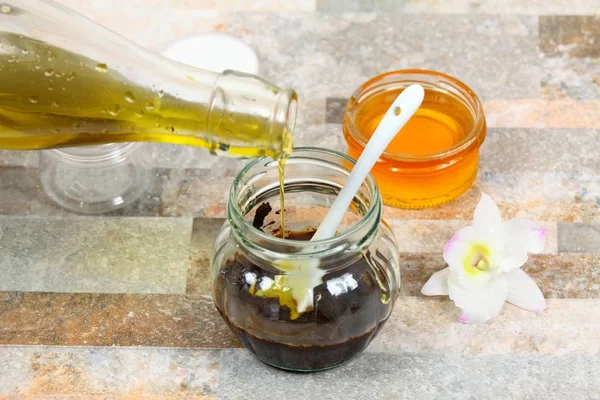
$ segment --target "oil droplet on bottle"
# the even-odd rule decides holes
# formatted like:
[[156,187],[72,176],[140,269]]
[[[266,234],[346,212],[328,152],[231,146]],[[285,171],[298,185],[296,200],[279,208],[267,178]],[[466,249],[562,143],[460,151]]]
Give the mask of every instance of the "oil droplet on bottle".
[[34,67],[35,70],[39,70],[42,68],[38,65],[37,65],[35,66]]
[[66,80],[70,82],[71,81],[74,79],[75,79],[76,75],[74,72],[70,72],[66,79]]
[[56,101],[53,101],[52,106],[56,108],[59,108],[60,107],[60,103]]
[[66,87],[62,87],[61,89],[62,91],[66,91]]
[[95,67],[98,72],[106,73],[108,68],[107,69],[107,65],[104,63],[100,63],[95,66],[97,67]]
[[4,3],[1,7],[0,5],[0,12],[4,14],[7,14],[11,12],[12,10],[10,6],[5,4]]
[[115,105],[106,109],[106,112],[112,116],[117,116],[120,110],[120,106],[119,105]]
[[31,96],[29,99],[30,103],[35,104],[37,104],[39,100],[38,99],[36,96]]
[[9,57],[7,61],[8,63],[12,63],[16,61],[16,58],[14,56],[10,56],[12,57]]
[[49,86],[48,89],[48,91],[54,91],[54,87],[53,86]]
[[125,100],[130,103],[133,103],[137,100],[131,91],[127,91],[125,94]]
[[23,55],[27,55],[29,54],[29,50],[25,49],[22,49],[21,52]]
[[158,93],[159,98],[162,98],[164,96],[164,92],[163,90],[159,90]]
[[155,108],[154,107],[153,103],[147,103],[145,107],[147,109],[145,110],[151,111]]
[[80,123],[76,122],[74,123],[73,123],[72,127],[76,129],[80,127],[81,126]]
[[49,69],[45,71],[44,70],[44,75],[47,77],[49,77],[53,75],[54,74],[54,70],[50,69]]
[[143,113],[138,113],[137,111],[134,115],[139,118],[143,117]]
[[55,58],[55,56],[50,49],[49,51],[48,49],[47,53],[48,57],[48,61],[53,61]]

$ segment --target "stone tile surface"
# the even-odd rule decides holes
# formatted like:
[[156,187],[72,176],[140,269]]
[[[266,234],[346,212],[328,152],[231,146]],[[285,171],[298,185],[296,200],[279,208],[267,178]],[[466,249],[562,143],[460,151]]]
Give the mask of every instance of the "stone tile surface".
[[591,57],[600,57],[600,16],[564,16],[541,16],[539,19],[539,32],[540,48],[541,52],[550,56]]
[[[428,68],[450,73],[470,85],[483,100],[489,132],[476,185],[453,203],[429,210],[400,210],[386,207],[384,213],[398,235],[402,264],[403,291],[386,326],[364,355],[337,370],[311,375],[288,374],[266,367],[243,350],[230,350],[240,346],[212,304],[209,265],[210,248],[223,221],[230,183],[246,161],[213,158],[200,149],[153,144],[155,174],[150,192],[134,205],[104,217],[88,219],[68,213],[52,204],[40,188],[36,152],[0,152],[0,288],[20,291],[0,291],[0,345],[0,374],[0,397],[79,398],[136,397],[196,397],[209,399],[380,398],[598,398],[599,381],[600,256],[597,244],[600,221],[600,168],[597,142],[600,129],[599,2],[595,0],[442,0],[377,0],[369,2],[350,0],[197,0],[105,0],[91,1],[59,0],[148,49],[159,51],[176,38],[207,31],[233,34],[255,48],[260,59],[260,75],[281,86],[296,88],[300,102],[295,144],[346,150],[340,123],[346,99],[357,86],[378,73],[401,68]],[[532,256],[524,268],[548,298],[548,309],[538,316],[507,304],[500,315],[482,326],[457,323],[459,311],[449,299],[423,298],[418,292],[432,273],[445,267],[440,248],[461,225],[469,223],[482,191],[496,199],[504,218],[519,217],[538,221],[549,230],[545,254]],[[104,293],[47,293],[27,290],[108,292]]]
[[87,294],[0,292],[0,314],[2,321],[0,328],[0,344],[82,346],[132,346],[216,348],[239,347],[238,342],[218,313],[210,297],[189,298],[184,295]]
[[483,191],[492,197],[498,205],[505,219],[517,217],[542,221],[562,221],[592,223],[600,223],[600,181],[597,173],[592,170],[583,170],[579,172],[562,173],[525,172],[515,173],[500,173],[480,171],[478,180],[472,188],[455,201],[434,209],[416,210],[402,210],[389,207],[384,207],[384,217],[389,221],[396,219],[434,219],[438,220],[453,219],[472,220],[473,212]]
[[600,98],[600,58],[569,58],[545,57],[542,61],[542,91],[545,99],[552,100],[558,100],[566,98],[571,98],[581,100],[592,100]]
[[[472,224],[472,220],[416,220],[394,219],[389,223],[392,228],[397,240],[399,251],[405,253],[441,253],[447,241],[461,228]],[[543,253],[550,254],[557,254],[557,228],[555,222],[539,222],[539,226],[547,230],[546,239],[546,243]]]
[[[7,215],[56,217],[63,216],[74,216],[74,213],[61,208],[52,201],[43,190],[40,179],[40,174],[38,168],[10,167],[0,167],[0,214]],[[160,193],[168,174],[161,170],[156,170],[147,193],[143,195],[135,202],[123,208],[108,214],[110,216],[154,216],[160,213]]]
[[[445,15],[423,15],[418,26],[412,24],[413,17],[407,14],[391,15],[386,13],[332,14],[264,14],[243,13],[227,15],[223,30],[241,37],[257,50],[261,61],[261,75],[284,86],[295,86],[304,102],[312,99],[332,97],[347,97],[361,84],[377,74],[394,69],[417,68],[433,69],[448,73],[466,82],[484,99],[535,98],[539,96],[540,71],[538,67],[537,32],[537,18],[525,16]],[[304,107],[300,101],[300,114],[308,112],[310,104]],[[479,40],[469,40],[475,36]],[[281,32],[294,32],[285,35]]]
[[212,248],[219,233],[225,221],[224,219],[195,218],[193,223],[191,245],[191,260],[188,272],[186,292],[187,296],[195,296],[201,298],[210,298],[212,291],[212,283],[210,278],[212,275],[210,269],[210,256]]
[[506,303],[500,315],[484,324],[463,324],[457,321],[461,311],[447,298],[400,297],[392,314],[380,333],[366,351],[379,354],[434,353],[449,354],[453,353],[470,354],[504,354],[511,355],[516,359],[525,354],[544,354],[548,355],[577,354],[597,355],[600,350],[600,344],[595,337],[591,337],[587,332],[596,332],[600,329],[599,308],[598,301],[591,299],[581,300],[575,299],[547,300],[547,309],[538,315]]
[[568,98],[557,100],[522,99],[516,100],[488,100],[483,104],[488,126],[494,127],[517,128],[600,128],[600,100],[579,100]]
[[213,350],[189,350],[167,349],[94,347],[85,348],[61,347],[12,347],[0,346],[0,359],[5,361],[0,368],[0,394],[18,394],[22,396],[32,396],[47,395],[62,397],[67,396],[96,396],[127,395],[135,397],[152,395],[169,396],[192,396],[199,399],[215,399],[220,372],[220,352]]
[[[554,298],[567,299],[571,298],[588,299],[594,299],[600,297],[600,256],[588,254],[553,254],[551,255],[531,255],[529,259],[523,268],[534,280],[539,286],[546,298]],[[447,267],[440,250],[434,253],[401,253],[401,275],[402,279],[401,294],[405,296],[420,296],[421,289],[432,274]]]
[[[4,323],[0,327],[0,344],[89,345],[102,345],[221,348],[240,346],[214,307],[210,293],[210,276],[207,272],[208,264],[198,265],[191,276],[187,296],[165,295],[72,294],[5,292],[0,294],[0,314]],[[544,323],[560,325],[571,312],[573,320],[573,329],[578,329],[584,323],[574,323],[587,312],[594,314],[598,305],[593,301],[600,296],[600,257],[589,255],[534,255],[523,268],[539,285],[547,299],[588,299],[575,302],[554,300],[549,303],[548,314],[542,313]],[[447,267],[440,254],[403,254],[401,255],[402,295],[396,305],[396,310],[389,323],[395,320],[404,327],[414,324],[408,318],[415,313],[429,323],[445,327],[445,320],[435,320],[434,315],[443,315],[456,321],[460,312],[448,299],[444,299],[437,310],[430,308],[432,299],[421,297],[420,290],[432,273]],[[514,313],[512,308],[505,308],[504,321],[517,326],[522,319],[536,318],[534,314],[523,312]],[[597,320],[591,319],[588,332],[593,332],[600,327]],[[566,326],[553,332],[564,337]],[[423,332],[416,332],[414,340],[419,341]],[[540,327],[536,334],[541,335],[545,325]],[[553,309],[568,310],[553,314]],[[596,340],[593,334],[588,340]],[[560,346],[551,351],[560,351]]]
[[0,246],[2,253],[0,260],[0,291],[11,291],[119,293],[184,293],[190,254],[190,242],[192,221],[188,219],[102,218],[37,218],[1,217],[0,222]]
[[594,225],[575,223],[560,222],[558,225],[558,234],[559,244],[558,248],[560,252],[571,253],[589,253],[596,254],[600,253],[600,224]]
[[199,0],[166,0],[165,6],[169,8],[176,7],[186,9],[218,9],[238,11],[244,10],[253,11],[314,11],[316,8],[316,0],[255,0],[251,1],[239,0]]
[[14,395],[20,392],[24,385],[32,379],[33,374],[28,364],[22,361],[23,359],[16,348],[11,346],[0,346],[0,396],[12,394]]
[[226,204],[229,194],[230,187],[235,175],[233,170],[223,176],[213,175],[210,169],[195,170],[173,169],[168,172],[168,179],[161,193],[161,215],[170,217],[189,216],[199,217],[204,216],[216,218],[224,218],[226,214]]
[[332,123],[341,124],[344,116],[345,112],[346,105],[348,101],[348,98],[342,98],[327,98],[326,103],[326,123]]
[[[600,160],[594,146],[600,139],[600,129],[515,129],[493,128],[488,130],[488,134],[480,152],[481,158],[481,171],[492,171],[496,173],[537,171],[542,172],[566,172],[589,171],[594,174],[600,174]],[[589,149],[589,151],[581,151],[581,149]]]
[[286,399],[290,400],[312,398],[374,399],[461,399],[465,398],[510,399],[514,398],[581,399],[595,397],[600,386],[600,361],[597,357],[575,355],[555,356],[534,355],[518,357],[511,355],[475,355],[446,353],[438,354],[388,354],[384,353],[364,354],[338,368],[317,374],[289,374],[261,364],[246,351],[226,351],[222,356],[218,397],[225,400],[244,399]]
[[515,0],[507,0],[500,2],[493,0],[377,0],[368,2],[357,0],[317,0],[317,7],[318,11],[337,12],[378,11],[387,12],[459,14],[511,14],[544,15],[560,14],[573,15],[600,14],[600,4],[593,0],[576,0],[566,3],[560,0],[531,0],[527,1]]
[[25,166],[35,168],[37,168],[39,162],[38,158],[39,152],[37,151],[27,151],[5,150],[0,150],[0,167],[11,166]]

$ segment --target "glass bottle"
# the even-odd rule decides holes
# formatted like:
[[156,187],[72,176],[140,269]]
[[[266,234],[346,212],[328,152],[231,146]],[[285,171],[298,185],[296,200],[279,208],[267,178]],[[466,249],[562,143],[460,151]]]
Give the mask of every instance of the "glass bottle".
[[[228,217],[216,240],[211,257],[211,272],[215,305],[242,344],[263,361],[280,368],[303,371],[313,371],[334,367],[363,351],[377,334],[390,315],[400,288],[399,254],[393,232],[381,218],[382,200],[373,177],[369,176],[360,188],[335,237],[327,240],[305,241],[321,222],[348,176],[354,162],[347,156],[326,149],[296,148],[286,162],[285,189],[285,216],[286,240],[278,238],[280,210],[277,161],[255,159],[237,176],[231,189],[227,212]],[[312,305],[300,313],[289,288],[280,277],[294,275],[296,271],[282,267],[289,261],[315,260],[319,261],[319,268],[325,272],[321,283],[314,287]]]
[[191,67],[164,58],[148,51],[60,5],[44,0],[0,0],[0,149],[43,149],[123,142],[160,142],[189,145],[206,148],[213,154],[246,157],[270,156],[277,159],[290,153],[296,113],[296,93],[292,90],[279,88],[255,76],[232,71],[220,74]]

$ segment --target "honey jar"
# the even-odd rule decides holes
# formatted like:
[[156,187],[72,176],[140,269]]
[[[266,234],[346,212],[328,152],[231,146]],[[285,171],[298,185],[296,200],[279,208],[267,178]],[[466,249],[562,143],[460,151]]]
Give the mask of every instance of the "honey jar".
[[350,156],[356,159],[360,156],[366,144],[391,104],[404,89],[413,84],[420,84],[425,89],[425,98],[420,108],[393,140],[382,155],[372,170],[378,184],[385,204],[396,207],[414,209],[438,206],[455,199],[471,187],[477,176],[480,147],[486,136],[486,123],[481,102],[469,87],[455,78],[439,72],[423,70],[400,70],[376,76],[357,88],[348,101],[342,125]]

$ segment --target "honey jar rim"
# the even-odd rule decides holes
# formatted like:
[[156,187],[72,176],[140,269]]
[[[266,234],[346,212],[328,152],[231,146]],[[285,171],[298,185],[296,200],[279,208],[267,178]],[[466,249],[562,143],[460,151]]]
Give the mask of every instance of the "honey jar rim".
[[[482,103],[474,91],[466,84],[453,76],[437,71],[421,69],[407,69],[386,72],[373,77],[368,80],[355,89],[346,105],[342,123],[351,137],[363,148],[368,141],[358,130],[351,116],[352,108],[356,107],[358,100],[366,95],[366,99],[387,89],[405,88],[412,84],[419,84],[425,87],[449,93],[464,104],[474,116],[472,129],[462,140],[451,147],[440,152],[429,154],[422,154],[418,155],[385,151],[380,158],[391,160],[410,162],[428,162],[451,157],[464,151],[474,145],[478,147],[482,144],[486,133],[486,122]],[[388,82],[381,82],[388,78]]]

